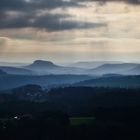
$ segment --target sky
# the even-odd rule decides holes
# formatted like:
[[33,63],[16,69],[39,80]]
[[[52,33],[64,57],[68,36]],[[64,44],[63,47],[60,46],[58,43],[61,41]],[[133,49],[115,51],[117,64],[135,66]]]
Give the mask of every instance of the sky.
[[11,62],[30,62],[39,59],[46,60],[50,60],[56,62],[65,62],[88,61],[117,61],[138,62],[140,58],[140,0],[0,0],[0,61]]

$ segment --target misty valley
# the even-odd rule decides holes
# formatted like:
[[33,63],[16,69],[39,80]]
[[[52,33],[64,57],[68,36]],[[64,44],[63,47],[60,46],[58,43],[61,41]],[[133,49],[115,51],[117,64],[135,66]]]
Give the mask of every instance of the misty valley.
[[7,140],[40,140],[72,140],[76,139],[91,140],[93,139],[98,140],[106,139],[110,140],[114,139],[118,140],[131,139],[139,139],[140,121],[140,77],[139,72],[140,63],[111,62],[107,61],[97,62],[80,62],[63,66],[54,64],[53,62],[40,60],[36,60],[31,64],[13,64],[1,63],[0,70],[0,138]]

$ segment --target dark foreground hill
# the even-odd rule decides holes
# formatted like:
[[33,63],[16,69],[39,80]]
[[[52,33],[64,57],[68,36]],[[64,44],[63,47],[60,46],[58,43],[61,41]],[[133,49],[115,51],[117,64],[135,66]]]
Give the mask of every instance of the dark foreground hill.
[[[6,113],[11,112],[11,110],[13,115],[15,111],[18,111],[24,113],[34,113],[34,111],[39,113],[40,111],[42,112],[46,110],[60,110],[67,113],[72,116],[86,116],[91,115],[95,112],[94,111],[100,108],[129,108],[140,107],[140,89],[136,89],[114,88],[102,88],[80,87],[70,87],[53,89],[47,92],[48,91],[43,90],[40,86],[34,85],[27,85],[29,86],[20,87],[13,90],[12,89],[12,94],[9,94],[9,98],[8,99],[8,94],[0,94],[0,104],[9,104],[10,102],[11,106],[0,106],[0,112],[5,108]],[[25,107],[29,105],[25,103],[37,104],[35,105],[37,106],[33,106]],[[17,107],[16,104],[11,104],[13,102],[18,102],[19,104]],[[24,101],[25,105],[23,108],[19,105],[24,103]]]
[[[139,140],[140,138],[139,132],[140,124],[140,101],[140,89],[110,88],[102,88],[80,87],[71,87],[54,89],[50,91],[45,93],[45,97],[46,101],[42,102],[36,102],[32,101],[19,98],[18,94],[26,94],[25,90],[29,93],[35,94],[39,92],[45,92],[40,86],[34,85],[26,85],[28,86],[21,87],[17,90],[11,94],[0,94],[0,139],[5,140],[12,140],[10,139],[19,140],[47,140],[94,140],[133,140]],[[79,123],[73,124],[72,120],[76,120]]]
[[99,88],[81,87],[70,87],[66,88],[61,88],[52,90],[47,94],[48,100],[48,101],[58,106],[60,105],[60,108],[64,111],[69,112],[67,113],[77,114],[78,116],[78,113],[85,114],[89,114],[93,111],[92,110],[99,108],[115,108],[122,107],[122,108],[129,107],[140,106],[140,89],[135,89],[115,88]]

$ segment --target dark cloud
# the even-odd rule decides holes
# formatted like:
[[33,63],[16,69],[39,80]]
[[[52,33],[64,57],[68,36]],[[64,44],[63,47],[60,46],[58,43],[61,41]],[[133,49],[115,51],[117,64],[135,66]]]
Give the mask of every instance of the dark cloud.
[[[77,0],[75,1],[82,2],[92,1],[95,2],[93,1],[99,2],[103,3],[101,4],[108,2],[108,1],[112,1],[115,2],[113,1],[120,2],[118,1],[122,2],[120,1],[132,4],[140,4],[140,0]],[[71,0],[74,1],[76,0]]]
[[30,3],[32,7],[37,8],[42,8],[40,9],[45,8],[51,9],[61,7],[72,7],[79,6],[81,5],[76,2],[72,1],[55,0],[37,0],[39,1],[34,0]]
[[4,12],[0,14],[0,27],[1,29],[8,28],[19,28],[28,27],[29,25],[30,20],[32,16],[30,15],[32,14],[26,14],[28,13],[21,15],[20,14],[16,16],[9,15],[5,12]]
[[54,15],[50,14],[49,15],[40,17],[41,18],[38,18],[34,21],[32,25],[33,27],[42,28],[46,28],[46,29],[51,31],[54,30],[61,30],[76,29],[74,28],[78,29],[91,28],[96,28],[101,27],[106,25],[107,24],[99,23],[95,23],[75,21],[70,20],[66,20],[66,18],[70,17],[70,15],[64,15],[58,14]]
[[[72,22],[63,22],[62,24],[59,22],[61,17],[61,19],[66,17],[66,15],[52,15],[48,12],[47,16],[40,17],[36,16],[36,13],[40,10],[47,9],[49,10],[54,9],[59,7],[63,8],[76,6],[80,6],[81,5],[77,3],[79,2],[66,1],[60,0],[31,0],[27,2],[28,1],[20,0],[0,0],[0,28],[22,28],[27,27],[44,28],[49,30],[53,30],[68,29],[75,28],[77,24],[78,23]],[[8,14],[9,11],[9,13],[12,11],[17,12],[16,16]],[[18,15],[21,11],[23,13],[22,15]],[[61,26],[65,25],[64,26],[64,27]]]
[[67,7],[80,6],[82,5],[78,2],[96,1],[102,2],[113,1],[121,1],[128,2],[132,4],[140,4],[140,0],[68,0],[70,1],[62,0],[31,0],[28,2],[24,0],[0,0],[0,11],[10,10],[19,11],[25,11],[29,10],[29,11],[41,9],[51,9],[61,7]]
[[[76,21],[70,20],[70,17],[72,16],[65,14],[48,14],[45,16],[35,16],[33,17],[29,14],[21,16],[20,16],[13,18],[7,16],[7,18],[4,14],[5,18],[1,18],[0,28],[20,28],[31,27],[41,29],[45,29],[49,31],[59,31],[64,30],[77,29],[92,28],[96,28],[101,27],[106,25],[107,24],[99,23],[95,23]],[[69,17],[69,21],[68,19]]]
[[9,0],[11,1],[7,0],[0,0],[0,11],[4,11],[3,12],[7,10],[16,10],[14,11],[19,10],[24,10],[28,7],[29,7],[28,3],[23,0]]
[[28,2],[23,0],[0,0],[0,10],[3,11],[8,10],[21,11],[25,11],[29,10],[29,11],[33,10],[44,9],[51,9],[59,7],[67,7],[74,6],[78,6],[80,5],[76,2],[59,0],[32,0]]
[[[96,1],[103,2],[103,3],[107,1],[116,1],[114,0],[73,0],[69,1],[59,0],[30,0],[29,2],[22,0],[0,0],[0,28],[18,28],[31,27],[44,29],[44,28],[50,31],[59,30],[68,30],[78,28],[78,29],[89,28],[95,28],[105,26],[105,24],[103,23],[93,23],[77,21],[70,20],[70,15],[62,14],[55,14],[57,15],[51,14],[49,12],[49,10],[54,9],[59,7],[63,8],[77,6],[81,6],[80,2],[85,1]],[[48,9],[48,14],[45,16],[37,16],[37,14],[36,14],[39,10],[43,10],[44,9]],[[140,3],[139,0],[122,0],[134,4],[138,4]],[[14,11],[18,13],[22,12],[23,13],[22,15],[18,14],[15,16],[7,13],[11,11]],[[118,1],[122,1],[120,0],[115,0]]]
[[140,0],[127,0],[129,3],[134,4],[140,4]]

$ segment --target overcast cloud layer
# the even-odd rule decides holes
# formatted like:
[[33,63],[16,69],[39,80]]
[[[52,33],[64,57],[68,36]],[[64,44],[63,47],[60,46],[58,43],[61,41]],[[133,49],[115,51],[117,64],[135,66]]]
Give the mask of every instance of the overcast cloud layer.
[[[1,14],[0,15],[0,19],[1,23],[0,24],[0,28],[22,28],[26,27],[43,28],[50,30],[61,30],[77,28],[90,28],[97,27],[106,25],[104,23],[100,23],[98,24],[93,22],[73,21],[69,20],[72,18],[71,15],[65,14],[65,7],[66,8],[71,7],[82,7],[87,6],[81,3],[82,2],[94,1],[99,2],[100,5],[102,1],[104,4],[108,1],[123,1],[121,0],[75,0],[77,1],[71,0],[37,0],[39,1],[33,0],[27,0],[29,1],[21,0],[0,0],[0,10]],[[62,8],[64,12],[64,13],[58,14],[51,14],[50,11],[51,9]],[[127,2],[133,4],[139,4],[140,2],[139,0],[124,0],[124,2]],[[41,15],[42,10],[46,11],[46,15]]]
[[140,26],[140,1],[138,0],[37,0],[9,0],[0,0],[0,61],[31,61],[35,59],[47,59],[55,61],[65,61],[108,60],[137,61],[139,59],[140,53]]

